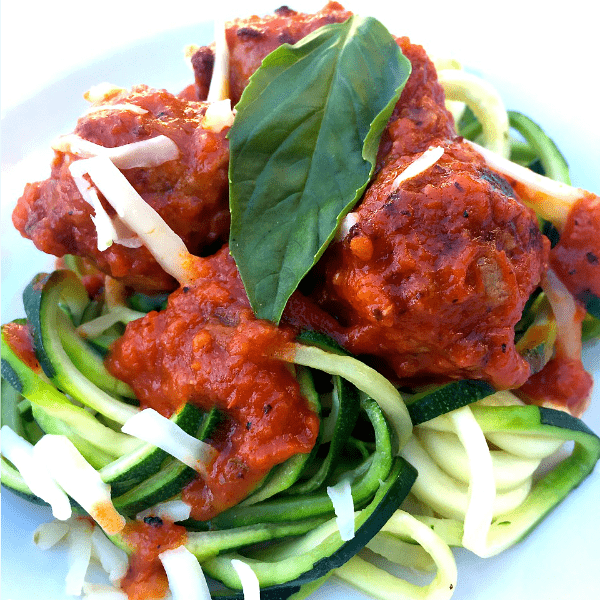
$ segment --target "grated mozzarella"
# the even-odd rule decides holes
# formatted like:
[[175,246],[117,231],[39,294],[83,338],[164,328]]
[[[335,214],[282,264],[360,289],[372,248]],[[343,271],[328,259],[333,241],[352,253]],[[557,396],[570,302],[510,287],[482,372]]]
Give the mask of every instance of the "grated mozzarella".
[[425,152],[403,170],[396,178],[393,182],[391,187],[391,191],[395,191],[400,187],[402,183],[419,175],[427,170],[439,161],[439,160],[444,153],[444,148],[437,146],[428,148]]
[[84,177],[85,171],[84,169],[85,165],[81,165],[82,161],[77,161],[68,166],[77,188],[83,199],[91,205],[94,211],[95,215],[91,217],[97,232],[97,246],[99,251],[105,251],[118,237],[117,233],[112,220],[102,205],[95,189]]
[[69,524],[63,521],[56,520],[51,522],[41,524],[35,531],[33,535],[33,541],[35,546],[42,550],[47,550],[51,548],[63,539],[69,533],[70,529]]
[[358,213],[354,212],[349,212],[343,219],[336,233],[335,238],[336,241],[340,241],[344,239],[349,233],[351,228],[358,222]]
[[202,122],[203,128],[217,133],[221,132],[224,128],[232,126],[235,118],[235,112],[231,107],[231,99],[224,99],[213,102],[208,106]]
[[183,521],[189,518],[191,513],[191,505],[188,504],[181,500],[172,500],[164,502],[158,504],[137,514],[136,516],[136,520],[140,521],[149,516],[156,516],[162,519],[166,518],[167,519],[174,522],[178,522]]
[[230,55],[226,37],[226,26],[224,20],[217,19],[214,23],[215,45],[215,55],[214,59],[213,72],[207,96],[207,102],[213,102],[225,99],[229,97],[229,59]]
[[80,169],[85,170],[106,199],[115,209],[119,217],[130,229],[136,233],[164,270],[183,284],[195,279],[194,259],[179,236],[170,228],[162,218],[150,205],[146,203],[116,166],[106,157],[99,156],[77,161]]
[[32,492],[50,505],[55,519],[66,520],[71,516],[72,512],[68,496],[59,486],[46,469],[39,463],[34,454],[34,447],[28,442],[15,433],[9,426],[4,425],[1,430],[1,451],[3,456],[15,466]]
[[166,572],[169,583],[169,587],[172,593],[173,600],[211,600],[209,589],[201,567],[195,556],[182,545],[174,549],[159,554],[159,558]]
[[66,585],[65,590],[67,595],[77,596],[81,594],[84,583],[86,573],[91,559],[92,545],[92,526],[86,519],[72,519],[68,540],[68,558],[69,568],[65,580]]
[[231,565],[235,570],[239,577],[242,585],[244,600],[260,600],[260,587],[259,580],[249,564],[237,559],[231,559]]
[[91,535],[92,549],[92,555],[98,559],[103,569],[108,575],[111,583],[116,584],[120,582],[127,572],[129,564],[127,553],[125,551],[113,544],[100,528],[94,527]]
[[119,169],[142,168],[151,168],[179,158],[180,152],[176,143],[164,134],[149,139],[113,147],[106,147],[92,142],[74,134],[59,137],[52,145],[53,150],[70,153],[83,158],[88,158],[96,156],[107,156]]
[[111,500],[110,491],[110,486],[103,482],[98,472],[88,463],[69,439],[61,435],[44,435],[33,448],[33,455],[38,464],[44,467],[57,483],[110,535],[118,533],[125,526],[125,520],[116,510]]
[[88,115],[96,112],[105,111],[126,111],[131,112],[142,115],[143,114],[147,114],[149,111],[137,105],[130,103],[120,103],[118,104],[101,104],[93,106],[89,108],[85,111],[84,115]]
[[155,445],[198,472],[206,474],[207,466],[213,462],[216,456],[217,452],[212,446],[188,434],[174,423],[153,409],[148,408],[141,411],[126,421],[122,428],[123,432]]
[[354,509],[354,505],[349,478],[345,478],[333,486],[327,487],[327,493],[332,502],[336,516],[336,521],[342,541],[347,541],[354,538],[355,532]]

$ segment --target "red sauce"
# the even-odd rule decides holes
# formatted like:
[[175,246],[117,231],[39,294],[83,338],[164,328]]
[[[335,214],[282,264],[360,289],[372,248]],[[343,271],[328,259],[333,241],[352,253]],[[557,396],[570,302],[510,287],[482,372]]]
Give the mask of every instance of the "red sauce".
[[580,417],[588,406],[593,383],[591,375],[585,371],[580,360],[559,357],[552,358],[541,371],[533,375],[518,391],[518,395],[531,404],[550,406],[567,411],[574,416]]
[[552,250],[550,256],[551,266],[570,291],[579,299],[585,302],[590,292],[600,298],[600,197],[587,193],[581,200],[577,202],[568,215],[567,221],[560,235],[560,241]]
[[159,557],[161,553],[180,546],[186,543],[187,537],[186,529],[166,520],[154,519],[147,522],[135,522],[127,524],[122,532],[126,541],[134,550],[130,558],[128,571],[121,584],[121,588],[126,592],[130,600],[145,600],[149,598],[161,598],[165,596],[168,589],[168,582],[167,577]]
[[35,353],[33,341],[29,327],[25,324],[20,324],[12,322],[7,324],[2,327],[2,332],[3,338],[17,356],[20,359],[31,369],[36,372],[41,372],[41,368]]
[[280,328],[254,317],[233,260],[225,247],[212,258],[198,260],[198,278],[192,286],[181,288],[170,296],[167,309],[159,313],[154,312],[128,325],[125,335],[116,342],[107,361],[107,366],[112,373],[132,386],[143,407],[151,407],[168,416],[189,401],[205,410],[216,406],[227,415],[211,442],[220,452],[208,475],[193,482],[184,492],[184,499],[193,505],[192,517],[207,520],[243,499],[270,469],[295,454],[311,452],[318,429],[318,417],[312,412],[287,364],[271,358],[275,349],[289,343],[295,334],[291,328]]

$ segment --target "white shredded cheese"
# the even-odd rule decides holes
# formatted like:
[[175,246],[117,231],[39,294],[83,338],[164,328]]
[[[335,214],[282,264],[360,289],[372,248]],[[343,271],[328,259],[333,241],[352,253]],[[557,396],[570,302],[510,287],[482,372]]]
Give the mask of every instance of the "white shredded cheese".
[[181,154],[176,143],[164,134],[152,138],[114,147],[106,147],[92,142],[74,134],[59,137],[52,145],[53,150],[70,153],[83,158],[98,156],[107,156],[119,169],[142,168],[152,168],[169,161],[178,159]]
[[231,107],[231,99],[224,99],[210,103],[205,113],[202,123],[203,128],[217,133],[221,132],[224,128],[232,126],[235,118],[235,112]]
[[128,600],[127,594],[121,590],[111,586],[103,584],[95,584],[84,582],[83,589],[83,600]]
[[215,52],[213,72],[207,96],[207,102],[213,102],[229,98],[229,50],[226,37],[226,27],[224,19],[216,19],[214,23]]
[[162,218],[150,205],[146,203],[116,166],[106,157],[99,156],[77,161],[80,169],[85,170],[106,199],[115,209],[117,214],[126,225],[140,237],[142,241],[165,271],[172,275],[182,284],[186,283],[194,279],[193,263],[194,259],[179,236],[168,226]]
[[33,448],[33,454],[36,460],[72,498],[78,502],[86,511],[109,535],[118,533],[125,526],[125,519],[117,512],[112,503],[110,493],[110,486],[104,483],[99,474],[85,459],[69,439],[61,435],[44,435]]
[[327,487],[327,493],[332,502],[336,516],[336,520],[342,541],[347,541],[355,537],[354,506],[349,478],[344,478],[333,486]]
[[159,556],[167,575],[171,592],[174,600],[211,600],[209,589],[201,567],[194,555],[182,545],[177,548],[163,552]]
[[137,514],[135,519],[140,521],[149,516],[155,516],[162,519],[165,518],[174,522],[178,522],[183,521],[189,518],[191,513],[191,505],[181,500],[173,500],[164,502],[158,504]]
[[444,148],[437,146],[429,148],[420,156],[403,170],[396,178],[393,182],[391,187],[391,191],[396,191],[404,182],[417,176],[424,172],[437,163],[444,153]]
[[84,114],[87,115],[97,112],[104,111],[125,111],[134,113],[142,115],[143,114],[147,114],[149,111],[141,107],[132,103],[120,103],[116,104],[103,104],[95,105],[87,109]]
[[147,408],[138,413],[126,421],[122,427],[123,432],[153,444],[176,458],[198,472],[205,473],[209,464],[213,462],[217,452],[212,446],[188,434],[173,422],[161,415],[153,409]]
[[108,574],[110,582],[118,585],[127,572],[129,563],[127,554],[125,551],[113,544],[100,528],[94,527],[91,537],[92,547],[92,555],[98,559],[103,569]]
[[68,539],[68,558],[69,568],[65,580],[66,585],[65,590],[67,595],[77,596],[81,594],[85,578],[91,557],[92,545],[92,525],[87,521],[83,519],[72,519],[70,525],[70,531]]
[[35,531],[33,535],[33,541],[36,547],[42,550],[47,550],[51,548],[63,539],[69,533],[70,529],[69,525],[63,521],[56,520],[51,522],[41,524]]
[[3,456],[15,466],[32,492],[50,505],[55,518],[62,520],[68,519],[72,513],[70,502],[67,495],[35,457],[33,446],[17,434],[8,426],[4,425],[1,430],[1,451]]
[[95,215],[91,217],[96,229],[97,235],[97,246],[99,251],[103,251],[110,247],[118,235],[110,217],[102,205],[96,191],[84,177],[84,166],[80,164],[84,161],[77,161],[68,166],[74,181],[83,199],[91,205],[94,211]]
[[238,559],[232,559],[231,562],[232,567],[234,568],[240,579],[244,596],[244,600],[260,600],[260,587],[259,580],[249,564]]
[[338,229],[336,233],[335,240],[340,241],[344,239],[349,233],[351,228],[358,222],[358,213],[354,212],[350,212],[343,218]]
[[583,190],[538,174],[526,167],[517,164],[490,150],[472,142],[464,140],[482,156],[490,167],[502,175],[514,180],[516,184],[510,182],[524,203],[545,219],[549,220],[560,230],[564,227],[569,213],[573,205],[587,193]]

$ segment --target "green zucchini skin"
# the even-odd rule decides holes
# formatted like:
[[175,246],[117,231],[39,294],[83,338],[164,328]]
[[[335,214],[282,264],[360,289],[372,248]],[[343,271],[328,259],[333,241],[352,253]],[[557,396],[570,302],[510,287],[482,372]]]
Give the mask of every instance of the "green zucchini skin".
[[[326,514],[333,515],[333,504],[322,485],[319,490],[309,494],[289,496],[283,495],[249,506],[236,506],[218,515],[207,524],[190,520],[183,523],[189,529],[226,529],[266,522],[281,522],[311,518]],[[376,452],[361,463],[357,470],[360,476],[352,483],[352,494],[356,506],[361,506],[368,502],[377,491],[380,481],[387,477],[392,466],[392,444],[389,426],[378,404],[370,398],[362,398],[361,405],[373,426],[376,438]]]
[[[111,485],[114,506],[120,512],[128,516],[133,516],[142,511],[179,494],[184,486],[194,478],[196,473],[193,469],[175,459],[168,457],[165,461],[161,459],[156,470],[150,474],[147,468],[140,470],[139,463],[134,461],[132,468],[137,476],[135,480],[131,477],[131,470],[125,471],[122,477],[110,481]],[[207,413],[203,413],[193,405],[188,404],[178,413],[181,417],[177,423],[188,433],[202,440],[209,437],[223,417],[215,407]],[[160,450],[151,445],[148,445],[150,452]],[[157,464],[151,456],[153,468]],[[101,470],[100,475],[104,477],[106,472]],[[162,457],[168,456],[161,449]],[[123,493],[119,494],[122,489],[126,489]]]
[[408,399],[407,407],[414,426],[461,407],[475,402],[497,391],[487,382],[478,380],[461,380],[444,385],[430,392],[423,393]]
[[[291,541],[286,553],[290,557],[278,562],[266,562],[255,559],[248,552],[244,553],[251,558],[251,565],[258,577],[261,587],[261,598],[288,598],[299,591],[302,586],[322,578],[346,562],[367,544],[397,509],[410,490],[417,476],[416,470],[402,458],[398,457],[394,462],[388,477],[383,481],[374,497],[368,505],[362,509],[356,519],[358,526],[354,538],[344,543],[338,535],[330,535],[316,547],[296,555],[293,550],[297,542]],[[231,573],[230,559],[239,555],[226,554],[203,562],[203,569],[210,576],[231,587],[237,578]],[[243,597],[235,593],[225,595],[226,598],[236,599]],[[294,573],[293,579],[289,580],[285,574]]]

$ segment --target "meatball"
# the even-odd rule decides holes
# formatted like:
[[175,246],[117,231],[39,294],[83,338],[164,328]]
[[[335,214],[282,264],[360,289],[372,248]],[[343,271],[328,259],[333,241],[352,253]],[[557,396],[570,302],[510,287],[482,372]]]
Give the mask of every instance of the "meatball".
[[[79,137],[105,147],[115,147],[164,135],[174,141],[179,149],[179,158],[153,167],[138,167],[123,170],[124,175],[146,202],[151,205],[182,239],[192,254],[204,254],[214,251],[226,241],[229,225],[228,198],[228,144],[226,138],[227,129],[217,132],[202,126],[207,104],[200,102],[183,100],[163,91],[137,86],[131,91],[118,93],[80,119],[74,132]],[[22,235],[32,240],[41,251],[59,256],[73,254],[90,259],[102,271],[136,289],[147,291],[170,291],[177,286],[175,280],[164,272],[145,247],[130,248],[115,242],[105,251],[98,250],[96,231],[92,221],[93,209],[81,196],[68,168],[79,156],[56,150],[50,178],[44,181],[28,184],[13,213],[13,223]],[[112,207],[104,205],[109,214],[114,214]],[[130,110],[133,105],[143,110]]]
[[[346,21],[352,15],[336,2],[329,2],[322,10],[314,14],[299,13],[285,6],[276,10],[274,15],[263,17],[254,16],[242,19],[237,19],[227,24],[226,37],[230,55],[229,78],[231,99],[234,104],[238,102],[250,77],[258,68],[265,57],[271,52],[284,43],[294,44],[323,25]],[[212,47],[201,47],[194,54],[191,60],[194,71],[196,91],[199,99],[205,99],[209,88],[214,62],[214,53]]]
[[[400,381],[408,383],[463,378],[477,378],[489,381],[498,389],[517,387],[529,377],[530,367],[514,348],[514,329],[525,303],[538,284],[548,257],[548,240],[541,235],[534,212],[523,205],[505,180],[488,169],[483,159],[454,133],[452,118],[444,107],[444,97],[433,66],[422,50],[404,38],[398,41],[409,60],[414,68],[384,135],[378,162],[379,171],[348,223],[344,239],[331,245],[312,275],[312,296],[323,309],[336,316],[343,329],[332,333],[353,354],[383,357]],[[427,149],[435,145],[444,149],[441,158],[418,175],[400,183],[396,178]]]

